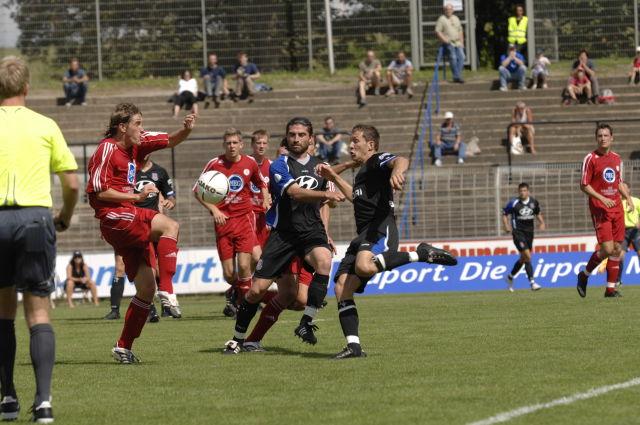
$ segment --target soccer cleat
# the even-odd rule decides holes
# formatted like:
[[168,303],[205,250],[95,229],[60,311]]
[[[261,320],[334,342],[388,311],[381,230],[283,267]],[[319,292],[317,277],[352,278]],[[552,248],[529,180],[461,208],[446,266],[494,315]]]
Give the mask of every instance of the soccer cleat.
[[317,344],[317,339],[314,333],[318,329],[317,325],[310,323],[302,323],[294,330],[294,334],[302,339],[303,342],[313,345]]
[[241,343],[237,341],[232,339],[233,340],[230,340],[225,343],[225,347],[222,353],[222,354],[227,355],[232,355],[239,354],[242,350],[242,345]]
[[367,357],[367,355],[363,350],[358,353],[348,346],[331,358],[334,360],[339,360],[351,358],[362,358]]
[[37,406],[33,405],[31,409],[32,415],[31,422],[45,424],[54,422],[54,420],[51,403],[50,401],[45,401]]
[[141,363],[140,359],[136,356],[134,354],[131,350],[125,348],[121,348],[116,345],[112,348],[112,354],[115,360],[122,364],[128,364]]
[[112,309],[108,314],[104,316],[104,319],[107,320],[115,320],[120,319],[120,315],[119,310],[114,310]]
[[457,265],[457,260],[452,254],[445,250],[437,248],[425,243],[420,243],[416,249],[417,254],[418,252],[419,261],[428,263],[444,265],[451,266]]
[[509,288],[507,288],[509,292],[514,292],[513,283],[513,279],[512,277],[508,275],[505,279],[507,283],[508,287]]
[[157,312],[156,308],[154,304],[151,304],[147,321],[151,323],[155,323],[159,322],[160,318]]
[[610,297],[614,298],[618,298],[622,297],[622,296],[621,292],[616,289],[613,291],[605,291],[604,296],[606,298],[610,298]]
[[269,351],[265,349],[262,345],[260,341],[253,341],[249,342],[245,342],[242,347],[242,351],[251,352],[265,352]]
[[237,309],[236,308],[235,306],[229,303],[230,304],[226,304],[222,312],[224,316],[232,318],[235,318]]
[[175,294],[171,294],[165,291],[158,291],[158,296],[160,299],[162,307],[163,317],[170,316],[178,319],[182,317],[180,307]]
[[542,288],[541,285],[540,285],[533,281],[532,282],[531,280],[530,285],[532,291],[537,291],[541,289]]
[[17,419],[20,411],[20,407],[19,403],[17,399],[11,396],[5,396],[0,403],[0,420],[5,421],[13,421]]
[[623,283],[620,279],[616,284],[616,288],[618,288],[622,286],[623,284]]
[[586,293],[588,280],[588,276],[582,271],[578,273],[577,290],[579,294],[582,298],[586,297]]

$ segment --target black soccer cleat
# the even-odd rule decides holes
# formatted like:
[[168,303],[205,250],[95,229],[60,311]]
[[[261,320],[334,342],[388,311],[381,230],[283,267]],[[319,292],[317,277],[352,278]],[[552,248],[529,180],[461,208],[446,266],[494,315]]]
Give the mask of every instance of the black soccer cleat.
[[605,291],[604,296],[606,298],[618,298],[622,297],[622,296],[621,292],[616,289],[617,290],[611,291]]
[[362,358],[367,357],[367,355],[364,351],[360,350],[361,351],[354,350],[348,346],[331,358],[334,360],[339,360],[351,358]]
[[310,323],[303,323],[298,326],[294,331],[295,335],[302,339],[303,342],[313,345],[317,344],[317,338],[314,333],[318,329],[317,325]]
[[576,286],[578,293],[582,298],[586,297],[587,286],[588,280],[588,276],[582,271],[578,273],[577,282],[577,286]]
[[232,318],[235,318],[237,310],[235,306],[231,304],[226,304],[222,312],[224,316]]
[[32,405],[31,411],[32,413],[31,422],[45,424],[54,422],[54,420],[51,403],[48,401],[43,401],[39,406]]
[[458,263],[456,258],[452,254],[445,250],[434,247],[426,243],[420,243],[416,249],[417,254],[418,252],[419,261],[428,263],[444,265],[449,266],[454,266]]
[[4,396],[0,402],[0,420],[5,421],[12,421],[17,420],[18,416],[19,416],[20,406],[18,399],[14,397],[10,396]]
[[114,310],[112,309],[108,314],[104,316],[104,319],[107,320],[115,320],[120,319],[120,315],[119,310]]
[[154,304],[152,304],[150,308],[148,318],[148,322],[152,323],[156,323],[160,321],[160,317],[157,312],[156,308]]

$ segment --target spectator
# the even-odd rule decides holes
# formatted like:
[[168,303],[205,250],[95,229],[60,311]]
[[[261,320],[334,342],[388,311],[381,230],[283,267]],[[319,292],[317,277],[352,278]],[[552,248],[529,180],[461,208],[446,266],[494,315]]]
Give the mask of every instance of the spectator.
[[66,273],[67,275],[65,288],[67,297],[67,301],[70,308],[74,308],[75,306],[72,299],[75,287],[84,291],[89,290],[91,291],[93,303],[97,306],[100,304],[97,296],[97,287],[94,281],[91,280],[89,268],[83,259],[82,253],[79,251],[75,251],[67,267]]
[[550,61],[544,54],[542,50],[538,50],[537,52],[535,61],[533,62],[531,74],[532,84],[532,89],[541,88],[545,89],[549,87],[547,83],[550,73],[549,71]]
[[174,110],[173,117],[177,118],[181,108],[189,109],[192,113],[197,115],[198,111],[197,101],[198,91],[198,85],[197,80],[193,78],[189,70],[184,70],[178,83],[178,91],[174,99]]
[[629,84],[631,85],[640,83],[640,46],[636,47],[636,55],[633,62],[632,69],[629,75]]
[[380,95],[381,75],[381,62],[377,59],[374,51],[368,50],[365,59],[359,65],[358,97],[358,105],[361,107],[366,106],[366,91],[373,87],[375,96]]
[[435,31],[437,37],[442,44],[443,49],[448,57],[453,76],[453,82],[458,83],[465,83],[461,75],[464,68],[465,59],[464,44],[464,33],[459,18],[454,13],[454,9],[452,4],[449,3],[444,6],[444,14],[439,17],[436,23]]
[[517,52],[514,45],[509,45],[507,54],[501,55],[500,60],[501,64],[499,68],[500,82],[500,91],[507,91],[509,82],[518,82],[518,89],[525,90],[526,67],[524,64],[524,58],[521,54]]
[[247,53],[241,52],[237,56],[237,62],[233,69],[234,75],[233,79],[236,79],[236,84],[234,100],[236,102],[238,97],[244,98],[248,98],[249,103],[253,103],[253,97],[255,94],[255,80],[260,78],[261,74],[255,64],[248,61]]
[[527,47],[527,37],[528,17],[524,15],[524,7],[521,3],[514,6],[515,16],[508,17],[508,38],[507,36],[508,43],[514,45],[517,51],[522,55],[526,63]]
[[565,105],[569,105],[572,99],[575,103],[579,103],[578,96],[583,96],[587,98],[587,103],[592,104],[592,87],[591,83],[587,77],[584,70],[579,68],[574,73],[569,79],[567,88],[567,92],[571,100],[567,99],[565,102]]
[[585,76],[589,79],[590,83],[591,93],[590,100],[594,103],[600,94],[599,89],[599,85],[597,77],[595,70],[595,66],[589,57],[588,53],[586,49],[582,49],[579,54],[577,60],[573,63],[572,68],[574,72],[581,68],[584,72]]
[[[223,67],[218,66],[217,60],[218,61],[216,53],[210,53],[208,57],[208,65],[200,70],[200,74],[207,97],[211,98],[216,108],[220,107],[220,102],[222,95],[228,96],[229,92],[226,78],[226,73]],[[206,110],[209,106],[209,102],[207,99],[204,106]]]
[[396,59],[391,62],[387,69],[387,77],[389,88],[386,94],[388,96],[396,95],[396,90],[405,89],[407,94],[410,99],[413,95],[412,84],[412,79],[413,67],[411,61],[407,59],[404,51],[399,51]]
[[89,78],[84,69],[80,67],[79,60],[76,58],[72,58],[70,62],[69,68],[65,73],[63,79],[63,83],[65,95],[66,105],[68,107],[72,106],[72,104],[79,104],[83,106],[87,105],[86,100],[86,96],[88,89],[88,84]]
[[513,109],[511,123],[516,123],[519,125],[512,125],[509,130],[509,138],[511,146],[515,145],[514,139],[524,137],[528,142],[531,154],[535,155],[536,151],[534,141],[535,129],[532,124],[525,124],[528,123],[532,123],[534,120],[532,109],[526,105],[524,101],[518,101]]
[[324,126],[319,134],[316,135],[316,141],[318,144],[318,156],[323,160],[332,164],[334,164],[338,162],[342,147],[342,144],[340,130],[336,128],[334,119],[329,116],[324,119]]
[[442,166],[442,156],[446,154],[457,154],[458,158],[458,164],[463,164],[465,158],[466,146],[464,142],[462,142],[462,133],[458,124],[453,121],[454,116],[452,112],[446,112],[444,116],[445,119],[441,126],[440,131],[436,136],[435,142],[432,148],[436,166],[438,167]]

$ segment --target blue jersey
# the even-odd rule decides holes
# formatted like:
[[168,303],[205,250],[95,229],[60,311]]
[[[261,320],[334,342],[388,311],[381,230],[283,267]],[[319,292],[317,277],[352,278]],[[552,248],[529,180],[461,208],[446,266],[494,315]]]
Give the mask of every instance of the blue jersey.
[[523,201],[517,197],[509,200],[503,211],[505,215],[511,215],[511,221],[512,229],[527,232],[534,232],[534,220],[537,215],[541,213],[538,201],[531,197]]

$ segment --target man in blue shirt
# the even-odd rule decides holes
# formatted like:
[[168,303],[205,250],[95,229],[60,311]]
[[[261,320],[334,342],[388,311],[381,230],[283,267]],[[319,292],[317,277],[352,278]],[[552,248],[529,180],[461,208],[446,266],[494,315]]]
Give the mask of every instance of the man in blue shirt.
[[[208,66],[201,69],[200,73],[207,96],[212,99],[216,108],[219,108],[221,96],[229,94],[226,77],[226,73],[223,67],[219,66],[217,56],[215,53],[210,53],[208,57]],[[209,105],[209,101],[206,101],[204,106],[206,110]]]
[[500,82],[500,91],[508,91],[508,82],[518,82],[518,89],[522,90],[526,89],[525,83],[526,71],[526,67],[524,64],[524,58],[521,54],[517,52],[514,45],[509,45],[507,54],[501,55],[500,60],[501,64],[499,68]]
[[80,67],[79,62],[77,58],[72,58],[70,62],[70,67],[65,73],[63,79],[66,102],[66,106],[69,107],[73,104],[79,104],[86,107],[86,101],[85,101],[88,85],[89,78],[86,73],[85,70]]
[[259,78],[261,74],[255,64],[248,61],[248,55],[244,52],[240,52],[237,56],[238,61],[234,66],[233,70],[234,74],[234,79],[236,79],[235,100],[239,97],[248,97],[249,103],[253,102],[253,97],[255,94],[255,80]]

